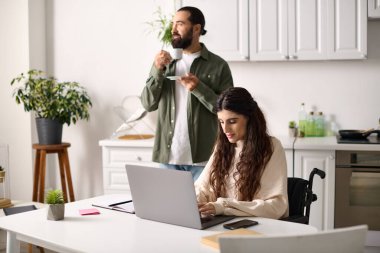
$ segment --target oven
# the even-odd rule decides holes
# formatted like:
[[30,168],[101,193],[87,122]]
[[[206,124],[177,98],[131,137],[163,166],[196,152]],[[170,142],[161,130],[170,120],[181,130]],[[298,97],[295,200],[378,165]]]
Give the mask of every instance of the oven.
[[362,224],[367,224],[370,230],[367,237],[367,246],[380,246],[380,151],[336,151],[336,164],[335,187],[335,200],[334,223],[334,228],[344,227]]

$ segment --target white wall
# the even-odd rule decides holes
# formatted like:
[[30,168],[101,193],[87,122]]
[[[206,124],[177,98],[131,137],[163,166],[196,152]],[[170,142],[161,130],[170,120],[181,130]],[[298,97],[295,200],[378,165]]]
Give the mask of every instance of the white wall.
[[[49,0],[46,7],[47,15],[47,70],[59,79],[71,81],[77,81],[87,88],[94,105],[91,111],[91,118],[89,122],[81,121],[75,125],[64,128],[63,140],[72,144],[69,150],[75,192],[77,199],[102,194],[101,151],[97,141],[109,137],[122,122],[112,111],[113,106],[118,105],[125,95],[139,95],[145,83],[155,53],[161,48],[154,34],[147,34],[147,26],[145,22],[153,20],[152,14],[158,5],[164,5],[164,9],[171,10],[171,1],[159,0],[144,0],[140,1],[124,0]],[[315,107],[328,115],[333,115],[341,128],[355,128],[362,129],[377,126],[377,121],[380,116],[380,51],[380,21],[370,21],[368,28],[368,61],[282,62],[230,63],[236,85],[245,87],[250,90],[265,112],[268,120],[271,132],[276,135],[287,135],[287,124],[289,120],[296,120],[299,104],[304,101],[308,108]],[[14,141],[19,135],[9,127],[0,126],[1,134],[11,132],[10,136],[0,139],[0,143],[4,140]],[[11,100],[8,90],[5,96],[1,85],[0,100]],[[7,78],[0,77],[3,84],[16,73],[8,73]],[[20,177],[11,182],[17,184],[26,180]],[[14,115],[0,108],[1,115]],[[13,111],[20,111],[21,107],[16,107],[12,100]],[[31,194],[18,193],[26,198]],[[30,127],[27,123],[24,131],[29,131]],[[7,0],[8,5],[15,0]],[[28,145],[22,149],[31,149]],[[7,20],[0,15],[0,20]],[[25,112],[20,117],[27,117]],[[20,58],[27,57],[20,54]]]
[[0,0],[0,98],[0,143],[7,144],[9,148],[9,168],[5,168],[10,172],[10,191],[13,199],[20,199],[31,198],[32,182],[32,149],[31,116],[23,111],[23,107],[16,104],[12,95],[13,87],[9,86],[12,78],[19,74],[24,70],[29,68],[29,40],[28,33],[29,29],[28,14],[28,1],[24,0]]

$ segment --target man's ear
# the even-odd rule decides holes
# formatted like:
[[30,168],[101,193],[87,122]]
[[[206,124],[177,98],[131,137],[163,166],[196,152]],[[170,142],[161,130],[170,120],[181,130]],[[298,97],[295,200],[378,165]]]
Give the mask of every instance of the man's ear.
[[193,32],[199,35],[200,37],[201,33],[201,25],[199,24],[197,24],[193,26]]

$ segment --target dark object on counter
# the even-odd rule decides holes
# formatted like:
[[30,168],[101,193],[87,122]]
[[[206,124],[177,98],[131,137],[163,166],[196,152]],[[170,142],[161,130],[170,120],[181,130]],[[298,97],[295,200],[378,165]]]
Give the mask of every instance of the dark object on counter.
[[340,135],[342,139],[363,139],[367,138],[370,134],[375,133],[379,133],[380,131],[380,130],[368,129],[370,130],[339,130],[339,135]]
[[373,135],[366,137],[368,138],[357,139],[359,138],[354,139],[342,138],[341,136],[337,135],[336,137],[338,145],[339,144],[375,144],[379,145],[380,143],[380,135],[377,136]]

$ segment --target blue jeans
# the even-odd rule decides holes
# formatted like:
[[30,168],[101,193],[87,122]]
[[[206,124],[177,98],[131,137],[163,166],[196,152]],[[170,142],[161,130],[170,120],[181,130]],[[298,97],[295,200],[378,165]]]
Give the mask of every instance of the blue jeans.
[[173,169],[183,171],[190,171],[192,175],[193,179],[194,183],[203,170],[205,166],[191,165],[183,165],[165,164],[160,164],[160,168]]

